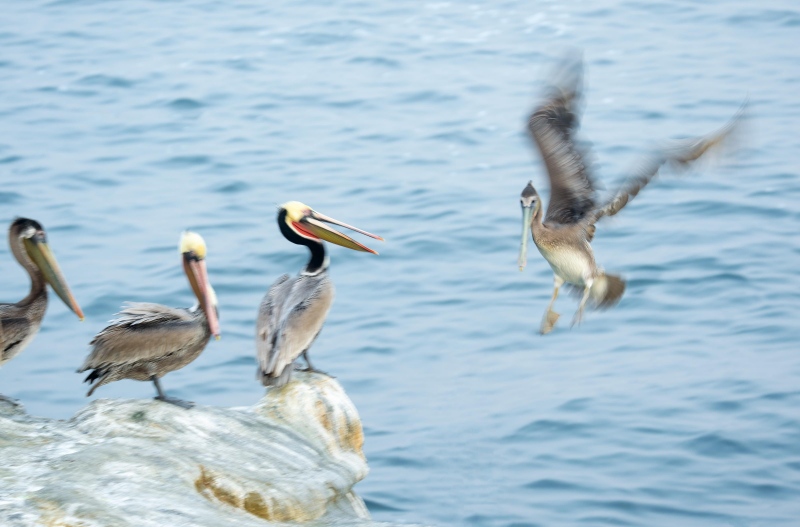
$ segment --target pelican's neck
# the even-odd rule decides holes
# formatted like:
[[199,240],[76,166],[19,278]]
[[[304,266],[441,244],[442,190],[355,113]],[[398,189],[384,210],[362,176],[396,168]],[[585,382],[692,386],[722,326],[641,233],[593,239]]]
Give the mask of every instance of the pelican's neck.
[[329,264],[329,260],[326,254],[325,245],[321,242],[316,242],[300,237],[305,241],[304,245],[308,246],[310,253],[310,258],[302,274],[311,275],[316,275],[326,270]]
[[329,262],[326,254],[326,250],[323,242],[308,239],[298,234],[287,225],[286,220],[286,211],[282,209],[278,216],[278,222],[282,235],[289,241],[296,244],[306,246],[310,252],[310,258],[302,274],[313,275],[321,273],[327,269]]
[[29,294],[23,299],[16,304],[19,306],[25,306],[31,304],[34,300],[43,295],[46,297],[46,291],[44,278],[41,272],[28,255],[26,251],[21,237],[14,232],[9,232],[9,244],[13,255],[20,265],[26,270],[30,277],[31,281],[31,288]]
[[536,208],[531,220],[531,228],[533,236],[535,242],[537,235],[544,227],[542,220],[543,215],[541,203]]

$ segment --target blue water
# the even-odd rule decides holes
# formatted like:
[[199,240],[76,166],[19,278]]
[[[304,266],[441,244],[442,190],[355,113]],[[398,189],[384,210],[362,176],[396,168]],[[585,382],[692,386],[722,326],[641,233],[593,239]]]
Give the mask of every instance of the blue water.
[[[196,362],[162,381],[169,393],[209,405],[251,405],[264,391],[254,380],[254,320],[258,302],[273,279],[302,267],[307,253],[282,239],[275,224],[276,204],[293,199],[387,238],[379,257],[332,247],[330,253],[338,298],[312,351],[316,366],[335,374],[362,413],[371,475],[357,487],[377,519],[451,526],[800,526],[800,166],[800,45],[800,9],[795,1],[757,2],[439,2],[107,2],[62,0],[5,3],[0,28],[0,225],[21,214],[43,222],[60,264],[88,319],[82,324],[54,297],[37,340],[0,371],[0,392],[21,400],[32,414],[67,418],[88,402],[76,368],[88,352],[88,342],[126,299],[187,306],[193,302],[176,250],[180,231],[191,226],[209,242],[209,274],[219,296],[223,335]],[[598,174],[610,190],[658,139],[707,133],[725,122],[749,94],[751,122],[736,153],[651,185],[618,217],[600,224],[594,245],[599,263],[629,280],[625,298],[613,311],[589,313],[580,328],[568,329],[577,300],[562,294],[560,326],[546,338],[535,334],[553,287],[550,269],[534,250],[523,274],[516,267],[520,228],[519,192],[530,178],[547,194],[543,169],[523,129],[544,72],[568,45],[584,49],[588,76],[583,135],[593,141]],[[0,246],[0,300],[22,298],[29,284],[3,242]],[[152,397],[152,385],[125,380],[99,389],[95,397]]]

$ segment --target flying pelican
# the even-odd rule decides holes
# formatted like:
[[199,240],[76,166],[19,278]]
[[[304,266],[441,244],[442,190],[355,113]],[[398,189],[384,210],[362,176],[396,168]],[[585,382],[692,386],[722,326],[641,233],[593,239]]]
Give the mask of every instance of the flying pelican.
[[625,290],[625,281],[618,276],[607,274],[596,264],[590,243],[595,235],[595,224],[601,217],[615,215],[657,175],[661,166],[667,163],[679,166],[685,166],[725,140],[737,125],[744,108],[722,129],[707,136],[681,141],[663,150],[645,162],[639,172],[629,179],[607,203],[598,203],[595,185],[584,157],[586,150],[575,143],[575,134],[578,124],[577,107],[581,96],[582,60],[576,56],[561,64],[553,77],[554,83],[545,99],[533,112],[528,127],[543,158],[550,179],[551,195],[547,211],[543,221],[541,200],[531,181],[521,193],[523,228],[519,261],[520,271],[525,267],[529,230],[535,244],[554,272],[554,289],[552,298],[544,315],[540,331],[545,334],[551,331],[559,316],[552,308],[562,285],[568,283],[583,289],[583,294],[572,324],[580,323],[587,300],[591,298],[596,307],[610,307],[619,301]]
[[219,338],[220,332],[218,320],[216,295],[208,280],[205,258],[207,251],[206,244],[199,234],[187,231],[182,234],[179,247],[185,272],[198,303],[190,309],[172,308],[152,303],[128,303],[110,324],[94,337],[90,344],[94,347],[78,372],[92,370],[84,381],[92,384],[87,397],[101,386],[121,379],[152,380],[158,393],[156,399],[190,409],[193,403],[165,395],[158,380],[167,373],[182,368],[197,358],[212,336]]
[[323,240],[354,250],[378,254],[377,252],[359,243],[342,233],[328,227],[323,222],[338,225],[376,239],[383,240],[382,238],[324,215],[299,202],[294,201],[283,204],[279,209],[277,221],[281,232],[289,242],[308,247],[311,256],[306,266],[293,281],[286,273],[274,282],[260,304],[256,329],[257,356],[259,364],[257,376],[264,386],[283,386],[290,380],[294,361],[302,354],[310,371],[316,371],[308,359],[308,350],[320,332],[334,297],[334,287],[327,273],[329,262]]
[[47,244],[47,236],[43,227],[35,220],[24,218],[17,218],[11,224],[9,230],[9,243],[12,253],[21,266],[28,272],[31,280],[31,288],[29,294],[18,303],[0,303],[0,366],[20,353],[31,341],[39,330],[47,305],[47,293],[45,282],[49,283],[55,292],[63,301],[82,321],[84,316],[78,304],[71,293],[54,257]]

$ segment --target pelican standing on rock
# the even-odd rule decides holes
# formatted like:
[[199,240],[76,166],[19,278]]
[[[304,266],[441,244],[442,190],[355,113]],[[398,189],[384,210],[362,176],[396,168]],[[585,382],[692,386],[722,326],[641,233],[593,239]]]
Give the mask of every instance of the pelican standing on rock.
[[182,368],[197,358],[212,336],[219,338],[220,332],[216,305],[217,299],[208,279],[205,259],[207,251],[206,244],[199,234],[187,230],[181,237],[179,248],[182,257],[183,267],[198,302],[194,307],[188,309],[172,308],[152,303],[129,303],[106,328],[96,335],[90,343],[94,347],[78,373],[92,370],[84,381],[92,384],[88,397],[100,386],[122,379],[153,381],[158,394],[156,399],[190,409],[194,403],[166,396],[158,380],[167,373]]
[[382,238],[324,215],[299,202],[287,202],[278,209],[278,223],[281,233],[290,242],[308,247],[311,256],[306,266],[296,278],[290,279],[289,275],[283,275],[272,285],[260,304],[256,330],[257,359],[259,364],[257,376],[264,386],[283,386],[290,380],[294,362],[302,354],[310,371],[316,371],[309,360],[307,351],[321,330],[334,297],[334,288],[328,273],[329,262],[323,240],[354,250],[378,254],[377,252],[357,242],[344,234],[326,226],[323,222],[331,223],[379,240]]
[[582,62],[577,55],[561,63],[553,76],[553,83],[544,101],[535,110],[529,120],[529,130],[544,160],[550,181],[551,193],[547,212],[543,219],[541,200],[531,181],[522,192],[523,229],[518,268],[522,271],[526,264],[528,233],[532,234],[533,241],[554,272],[554,292],[543,319],[540,331],[545,334],[551,331],[559,316],[552,308],[562,285],[568,283],[582,289],[582,297],[572,324],[580,323],[585,306],[590,297],[595,307],[611,307],[619,301],[625,291],[625,280],[606,273],[596,264],[590,243],[595,235],[595,224],[601,217],[615,215],[654,178],[664,164],[685,166],[725,140],[736,127],[743,109],[721,130],[707,136],[681,141],[659,152],[644,163],[640,171],[628,180],[607,203],[597,203],[596,188],[585,160],[586,150],[575,143],[575,133],[579,123],[577,112],[581,96]]
[[56,293],[63,301],[82,321],[84,316],[69,288],[47,243],[47,236],[43,227],[35,220],[24,218],[16,218],[9,227],[9,243],[12,253],[21,266],[28,272],[31,280],[31,288],[29,294],[18,303],[0,303],[0,365],[10,360],[22,351],[31,341],[39,330],[47,305],[47,296],[46,283],[49,283]]

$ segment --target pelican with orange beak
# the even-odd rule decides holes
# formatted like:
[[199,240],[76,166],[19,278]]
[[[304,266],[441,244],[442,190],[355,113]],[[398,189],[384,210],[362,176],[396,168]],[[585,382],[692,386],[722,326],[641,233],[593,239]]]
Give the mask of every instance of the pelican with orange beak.
[[324,240],[353,250],[378,254],[374,250],[327,226],[326,223],[340,226],[383,242],[383,238],[326,216],[299,202],[294,201],[283,204],[278,211],[278,225],[283,236],[292,243],[306,246],[310,252],[310,259],[299,275],[292,280],[289,275],[282,275],[271,287],[260,304],[256,330],[256,339],[258,366],[257,377],[264,386],[283,386],[290,380],[295,360],[302,354],[308,366],[307,371],[316,371],[308,359],[308,350],[321,330],[334,297],[334,288],[328,273],[329,260],[327,256]]
[[35,220],[24,218],[16,218],[9,227],[9,243],[12,253],[21,266],[28,272],[31,280],[31,288],[29,294],[18,303],[0,303],[0,365],[12,359],[28,345],[39,330],[47,305],[47,294],[46,283],[48,283],[67,306],[71,310],[83,321],[84,315],[72,294],[47,243],[47,236],[43,227]]
[[153,381],[158,394],[156,399],[190,409],[194,403],[166,396],[158,380],[167,373],[182,368],[197,358],[213,335],[218,339],[220,334],[215,293],[209,282],[205,261],[207,250],[203,237],[196,233],[187,231],[182,234],[179,246],[183,267],[198,302],[194,307],[188,309],[172,308],[152,303],[128,303],[115,319],[90,342],[93,349],[78,372],[91,371],[84,381],[91,384],[88,397],[100,386],[122,379]]

